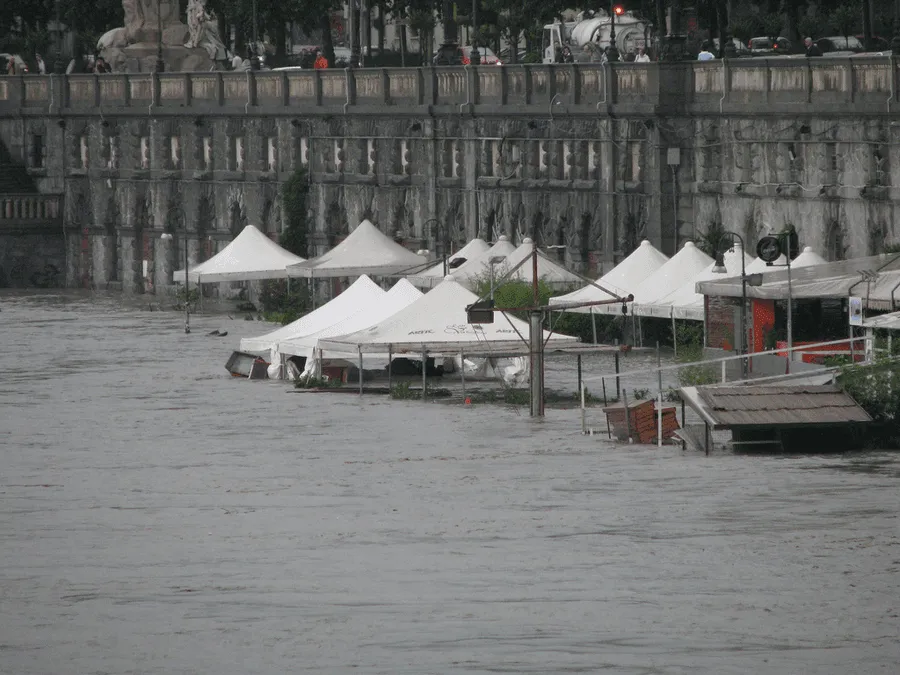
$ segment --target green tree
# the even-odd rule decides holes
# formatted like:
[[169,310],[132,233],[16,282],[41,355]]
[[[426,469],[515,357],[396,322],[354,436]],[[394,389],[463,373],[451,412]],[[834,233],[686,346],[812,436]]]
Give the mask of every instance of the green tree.
[[780,36],[784,22],[784,18],[782,14],[774,12],[764,16],[762,20],[762,28],[766,37],[773,39],[773,40]]
[[855,6],[848,4],[843,4],[836,8],[830,15],[830,20],[832,27],[844,37],[847,38],[854,33],[859,20],[858,11]]
[[308,206],[309,182],[308,172],[300,166],[282,186],[282,202],[286,218],[286,225],[280,238],[280,245],[295,254],[304,257],[308,256],[309,211]]

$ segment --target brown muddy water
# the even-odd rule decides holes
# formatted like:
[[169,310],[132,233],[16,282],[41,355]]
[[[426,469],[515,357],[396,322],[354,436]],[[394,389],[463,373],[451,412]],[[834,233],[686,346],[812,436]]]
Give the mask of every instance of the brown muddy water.
[[[522,409],[385,400],[375,396],[292,394],[284,384],[230,379],[222,366],[242,335],[260,334],[264,325],[213,316],[193,317],[194,333],[184,336],[181,317],[105,296],[6,293],[0,300],[0,670],[12,674],[155,673],[570,673],[897,673],[900,660],[900,456],[893,453],[791,456],[697,455],[672,447],[623,446],[580,434],[578,410],[550,410],[546,421],[533,422]],[[216,328],[230,331],[225,339],[205,335]]]

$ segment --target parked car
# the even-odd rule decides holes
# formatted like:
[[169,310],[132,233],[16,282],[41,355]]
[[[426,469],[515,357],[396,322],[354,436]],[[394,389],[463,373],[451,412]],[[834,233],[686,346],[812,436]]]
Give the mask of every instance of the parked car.
[[755,37],[750,39],[749,46],[750,52],[755,56],[760,56],[789,54],[791,50],[791,43],[787,38],[781,37],[774,38],[764,37]]
[[817,39],[815,43],[824,54],[839,52],[848,54],[851,53],[859,53],[865,51],[864,47],[861,41],[853,36],[848,37],[838,36],[830,36]]
[[[891,52],[891,40],[878,36],[873,36],[872,41],[872,51],[877,52]],[[855,37],[864,45],[864,35],[856,35]]]
[[[479,46],[478,49],[480,56],[480,61],[481,65],[502,65],[504,64],[490,48]],[[458,53],[459,62],[464,65],[470,65],[472,48],[471,46],[459,46]],[[437,59],[439,52],[435,52],[433,62]]]
[[[745,43],[737,38],[732,37],[732,42],[735,49],[735,57],[747,57],[752,55],[751,51]],[[720,42],[719,38],[713,38],[713,42],[715,49],[715,53],[718,54],[719,46]]]

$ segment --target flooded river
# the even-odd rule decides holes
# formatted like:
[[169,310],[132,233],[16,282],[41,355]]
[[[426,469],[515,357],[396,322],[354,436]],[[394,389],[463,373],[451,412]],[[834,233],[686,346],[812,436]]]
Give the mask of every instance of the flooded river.
[[[896,673],[900,657],[900,455],[889,453],[791,457],[692,454],[676,448],[624,446],[580,435],[578,410],[550,410],[542,423],[530,420],[524,408],[391,401],[375,396],[294,394],[282,383],[230,379],[222,366],[241,336],[264,333],[264,325],[213,316],[193,317],[194,333],[182,333],[182,316],[109,297],[5,294],[0,299],[0,670],[12,674],[153,673],[489,673]],[[223,339],[206,335],[214,329],[230,331]]]

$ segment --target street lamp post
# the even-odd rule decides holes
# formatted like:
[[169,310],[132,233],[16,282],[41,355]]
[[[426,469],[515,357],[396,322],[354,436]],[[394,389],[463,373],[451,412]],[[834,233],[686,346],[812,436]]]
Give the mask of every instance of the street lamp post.
[[[740,349],[743,357],[742,362],[742,375],[745,380],[748,376],[747,347],[747,342],[746,338],[747,334],[746,316],[747,296],[747,282],[744,240],[739,234],[730,231],[726,231],[722,234],[732,236],[732,249],[736,238],[740,242],[741,278],[742,297],[741,306],[741,338]],[[715,265],[711,272],[720,274],[728,272],[724,264],[724,251],[717,250]]]
[[610,10],[610,31],[609,46],[607,56],[609,62],[615,62],[619,61],[619,54],[615,40],[615,19],[617,15],[621,15],[624,11],[621,5],[612,4]]
[[429,224],[434,224],[434,232],[433,237],[436,249],[440,240],[440,249],[443,268],[443,276],[448,275],[448,253],[449,243],[447,240],[447,231],[446,224],[435,218],[431,218],[424,223],[423,228],[423,235]]
[[471,65],[481,65],[481,56],[477,44],[477,30],[478,26],[477,17],[477,8],[478,0],[472,0],[472,12],[471,23],[472,39],[471,37],[472,45],[470,60]]
[[[188,246],[187,229],[185,229],[183,244],[184,254],[184,296],[185,318],[184,332],[188,335],[191,331],[190,326],[189,287],[188,258]],[[177,242],[173,233],[166,232],[161,235],[162,240],[171,242],[177,246]],[[175,258],[177,261],[177,247]]]
[[260,64],[258,52],[258,38],[257,15],[257,1],[253,0],[252,6],[253,38],[253,44],[250,57],[251,70],[256,71],[260,70]]
[[157,46],[156,72],[161,73],[165,71],[165,64],[163,59],[162,42],[162,31],[161,8],[161,0],[157,0],[156,6],[157,10],[157,21],[158,25]]
[[895,57],[900,56],[900,0],[894,0],[893,34],[891,46],[893,56]]
[[60,0],[55,0],[54,6],[55,16],[55,28],[54,32],[56,37],[56,51],[53,66],[53,72],[57,74],[63,74],[65,70],[63,62],[62,53],[63,34],[60,16]]

